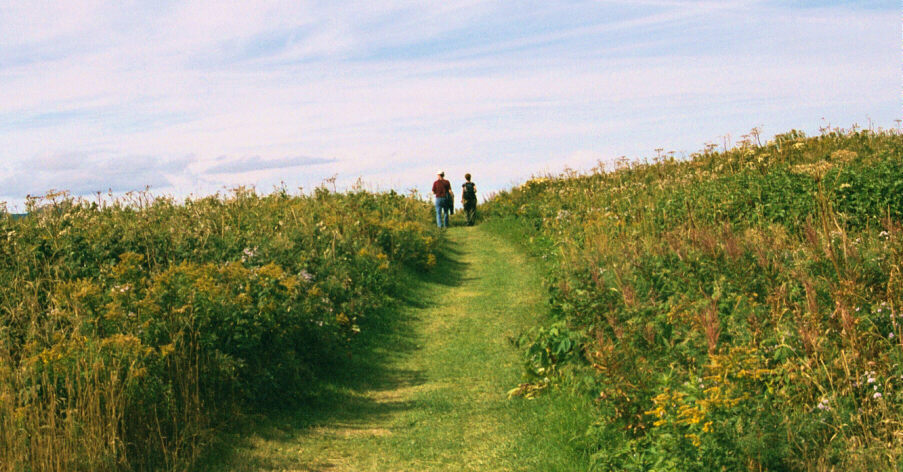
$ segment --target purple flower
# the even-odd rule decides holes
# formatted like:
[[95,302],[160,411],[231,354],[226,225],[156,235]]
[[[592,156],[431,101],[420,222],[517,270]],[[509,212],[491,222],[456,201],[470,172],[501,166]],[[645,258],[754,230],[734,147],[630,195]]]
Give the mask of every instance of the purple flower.
[[879,399],[882,398],[882,394],[880,392],[876,392],[871,396],[875,399]]

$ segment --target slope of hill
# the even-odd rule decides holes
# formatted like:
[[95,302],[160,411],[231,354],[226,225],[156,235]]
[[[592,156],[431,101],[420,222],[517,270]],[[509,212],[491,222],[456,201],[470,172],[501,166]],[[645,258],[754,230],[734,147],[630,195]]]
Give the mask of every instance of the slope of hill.
[[504,232],[518,234],[530,249],[549,263],[547,284],[558,323],[535,330],[523,340],[529,381],[517,393],[531,395],[549,385],[572,385],[594,399],[599,425],[586,432],[597,466],[604,470],[885,470],[899,468],[903,446],[903,240],[903,136],[895,132],[833,130],[811,138],[793,130],[762,146],[753,134],[735,148],[720,153],[711,148],[681,160],[665,154],[647,163],[623,165],[615,171],[537,178],[492,199],[485,209],[490,223]]
[[61,196],[34,203],[26,219],[0,215],[0,345],[0,470],[182,470],[196,459],[212,426],[239,411],[283,405],[308,395],[335,360],[344,357],[367,319],[386,315],[387,294],[399,289],[395,276],[402,267],[425,268],[432,266],[442,237],[430,220],[431,208],[420,200],[395,194],[333,193],[320,189],[310,196],[291,196],[281,191],[264,197],[239,188],[235,193],[182,202],[138,195],[102,206]]
[[418,274],[394,305],[399,314],[381,331],[367,328],[361,337],[372,341],[359,344],[352,361],[333,374],[334,387],[314,402],[251,424],[222,440],[225,451],[212,451],[213,459],[200,470],[259,471],[311,470],[336,472],[393,471],[527,471],[586,472],[589,457],[569,446],[574,431],[585,430],[592,421],[590,401],[571,395],[547,396],[536,400],[510,399],[505,394],[520,376],[519,350],[509,342],[524,328],[544,321],[547,315],[538,267],[513,243],[478,227],[454,227],[446,232],[447,242],[434,270],[425,277]]

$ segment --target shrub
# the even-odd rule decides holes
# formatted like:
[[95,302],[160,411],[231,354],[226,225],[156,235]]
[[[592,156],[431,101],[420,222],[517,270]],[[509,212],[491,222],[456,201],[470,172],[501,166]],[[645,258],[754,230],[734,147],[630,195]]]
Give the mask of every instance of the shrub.
[[[903,290],[903,136],[894,132],[833,131],[809,139],[797,131],[781,135],[765,146],[749,141],[722,153],[707,149],[684,160],[668,157],[622,166],[614,171],[535,179],[497,196],[483,208],[490,219],[515,221],[508,225],[532,229],[525,242],[551,263],[547,282],[556,330],[582,342],[565,356],[550,356],[560,337],[540,328],[525,340],[529,376],[520,391],[534,393],[551,382],[578,383],[594,397],[600,424],[586,434],[595,444],[599,469],[650,470],[771,470],[892,469],[900,466],[903,442],[896,432],[901,421]],[[548,375],[537,379],[537,365]]]
[[396,284],[394,275],[404,266],[426,269],[440,242],[438,231],[422,216],[429,207],[411,196],[357,192],[339,194],[320,190],[311,196],[290,196],[282,191],[263,197],[242,188],[232,193],[179,202],[139,194],[99,205],[57,194],[29,202],[29,216],[15,220],[3,213],[0,220],[0,311],[0,470],[97,470],[183,468],[195,459],[209,429],[228,413],[243,408],[269,407],[305,397],[332,359],[343,356],[368,317],[377,316]]

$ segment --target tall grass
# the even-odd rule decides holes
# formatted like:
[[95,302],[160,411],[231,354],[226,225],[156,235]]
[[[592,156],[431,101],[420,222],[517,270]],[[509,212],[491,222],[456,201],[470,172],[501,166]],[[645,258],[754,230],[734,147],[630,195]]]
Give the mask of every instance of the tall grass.
[[263,197],[242,188],[231,193],[183,202],[139,194],[100,204],[56,194],[30,201],[27,218],[0,214],[0,413],[0,470],[136,470],[188,468],[197,457],[211,428],[230,413],[246,407],[270,406],[304,397],[333,358],[343,355],[359,330],[359,320],[376,314],[395,284],[394,272],[402,265],[426,268],[434,264],[439,235],[429,222],[430,207],[412,197],[354,191],[341,195],[319,189],[311,196],[292,196],[283,191]]
[[519,391],[531,395],[550,383],[563,382],[584,390],[597,404],[598,426],[585,433],[601,470],[887,470],[900,467],[903,450],[903,241],[903,136],[894,132],[828,130],[814,138],[793,130],[763,145],[754,133],[733,149],[717,152],[712,146],[684,160],[661,154],[650,162],[623,164],[616,170],[535,179],[495,197],[483,210],[490,218],[515,220],[532,230],[529,245],[555,263],[547,280],[557,324],[539,328],[524,340],[529,381]]

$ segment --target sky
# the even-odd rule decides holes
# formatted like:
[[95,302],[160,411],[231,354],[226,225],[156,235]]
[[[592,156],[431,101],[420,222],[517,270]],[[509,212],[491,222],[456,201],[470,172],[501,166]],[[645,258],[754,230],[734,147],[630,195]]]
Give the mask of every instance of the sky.
[[572,169],[583,171],[622,158],[642,160],[662,149],[684,157],[711,143],[735,142],[755,127],[766,137],[796,128],[815,135],[824,127],[899,128],[903,74],[900,1],[778,0],[486,1],[188,1],[0,0],[0,198],[12,212],[24,210],[24,199],[55,189],[86,196],[142,190],[179,197],[203,196],[241,185],[267,192],[278,186],[309,191],[332,177],[338,190],[360,183],[367,189],[429,192],[437,171],[442,169],[457,187],[469,171],[483,196],[538,175]]

